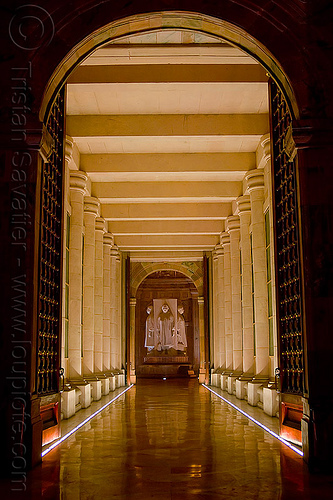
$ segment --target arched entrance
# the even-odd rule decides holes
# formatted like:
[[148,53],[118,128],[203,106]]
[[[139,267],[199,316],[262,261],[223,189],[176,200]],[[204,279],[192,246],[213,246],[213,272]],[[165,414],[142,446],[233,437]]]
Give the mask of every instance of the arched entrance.
[[[253,310],[252,315],[253,331],[251,336],[253,344],[253,368],[245,372],[242,367],[244,363],[244,351],[241,347],[242,343],[249,343],[249,338],[243,337],[242,316],[241,311],[242,293],[241,288],[245,275],[241,277],[239,272],[240,263],[240,259],[244,257],[245,251],[240,255],[238,247],[240,243],[240,223],[243,206],[241,201],[237,210],[233,205],[230,209],[224,226],[225,231],[221,232],[220,239],[215,241],[218,246],[220,242],[225,253],[224,261],[225,286],[223,291],[224,297],[224,311],[225,321],[223,333],[216,329],[212,334],[214,338],[214,356],[220,349],[221,364],[214,360],[214,368],[223,370],[222,377],[224,381],[223,389],[227,389],[231,393],[238,395],[242,394],[242,387],[248,383],[248,392],[252,391],[248,397],[250,404],[257,405],[259,390],[272,376],[276,363],[276,355],[274,361],[270,361],[271,345],[276,349],[277,341],[273,339],[274,327],[269,329],[269,350],[267,345],[268,331],[268,323],[265,311],[268,307],[269,298],[265,289],[267,280],[265,268],[263,268],[264,248],[262,241],[264,228],[264,198],[267,207],[271,205],[270,199],[271,195],[264,197],[264,177],[270,176],[269,167],[264,176],[263,171],[269,160],[269,154],[265,149],[265,139],[262,143],[263,152],[262,157],[259,161],[262,165],[256,164],[257,169],[245,175],[247,188],[239,193],[249,197],[252,225],[251,233],[252,269],[252,294]],[[289,166],[295,160],[295,148],[291,138],[291,112],[286,99],[288,99],[294,115],[298,113],[295,101],[290,93],[290,87],[284,74],[272,57],[256,42],[248,38],[247,34],[235,29],[226,23],[222,23],[199,16],[200,20],[193,29],[193,17],[190,13],[179,17],[178,13],[164,13],[156,20],[155,15],[125,19],[119,23],[113,24],[100,33],[97,43],[94,34],[91,39],[85,40],[84,44],[67,61],[62,63],[61,68],[55,75],[46,92],[46,100],[52,101],[53,91],[61,84],[64,68],[69,66],[74,69],[78,61],[103,44],[103,41],[130,43],[132,36],[148,36],[157,32],[170,30],[174,32],[181,31],[185,33],[189,31],[221,40],[226,40],[252,54],[265,68],[269,68],[278,82],[282,81],[285,87],[282,93],[276,84],[271,84],[271,99],[273,103],[275,122],[272,128],[273,140],[278,160],[273,175],[274,183],[280,181],[276,185],[276,195],[281,194],[277,202],[280,208],[278,215],[279,219],[275,220],[277,214],[273,211],[273,217],[276,229],[280,230],[283,237],[292,230],[293,246],[292,250],[293,260],[299,262],[298,245],[298,232],[296,203],[296,175],[295,168]],[[135,382],[137,376],[154,375],[178,375],[181,363],[178,349],[174,349],[172,356],[168,356],[170,342],[166,340],[149,347],[153,347],[152,353],[143,351],[140,335],[143,330],[142,325],[144,316],[141,306],[137,307],[137,297],[132,296],[129,301],[130,321],[129,338],[127,342],[127,370],[130,382]],[[301,403],[299,397],[303,387],[303,371],[302,354],[294,354],[293,343],[285,341],[284,352],[288,352],[281,363],[283,388],[294,394],[297,399],[297,404],[293,403],[292,407],[297,415],[297,440],[300,440],[300,418],[302,414]],[[208,338],[205,338],[205,330],[211,322],[208,312],[208,289],[204,297],[200,297],[199,304],[201,311],[200,319],[196,318],[195,322],[203,326],[200,334],[199,347],[200,359],[198,352],[198,346],[193,346],[191,356],[186,356],[183,365],[188,361],[188,372],[192,370],[193,363],[201,381],[207,378],[208,356]],[[160,335],[164,327],[162,321],[158,330],[156,321],[160,321],[161,314],[167,314],[163,309],[163,304],[156,302],[164,300],[169,309],[168,314],[174,318],[178,316],[176,298],[163,296],[154,298],[151,305],[155,316],[154,335]],[[89,129],[89,119],[78,119],[74,117],[68,117],[67,124],[68,133],[81,145],[85,134],[93,134]],[[295,288],[283,288],[288,292],[282,296],[284,303],[290,302],[290,296],[297,297],[292,304],[293,311],[300,312],[300,280],[297,274],[297,264],[293,268],[293,279],[298,280]],[[108,200],[109,192],[113,187],[98,185],[98,180],[90,190],[89,195],[94,195],[95,199],[94,203],[99,205],[98,196],[101,200]],[[95,313],[94,326],[95,330],[87,335],[88,341],[92,338],[95,344],[101,346],[101,340],[106,335],[101,331],[96,332],[97,325],[100,321],[100,314]],[[94,364],[93,360],[100,359],[100,367],[98,372],[102,370],[103,347],[99,347],[98,355],[89,348],[91,373],[95,377]],[[288,331],[293,327],[297,335],[297,353],[302,351],[302,328],[300,323],[286,326]],[[278,254],[290,250],[285,248],[290,239],[288,235],[282,241],[278,236],[277,241],[282,242],[282,246],[278,248]],[[74,374],[82,375],[82,361],[79,353],[75,352],[78,362]],[[51,109],[51,124],[57,114],[60,103],[56,102]],[[127,251],[131,255],[134,244],[122,244],[121,251]],[[101,226],[100,231],[104,222],[101,210],[97,209],[95,215]],[[282,310],[283,321],[288,317],[290,307]],[[98,265],[96,260],[95,271],[95,286],[101,276],[97,276]],[[83,124],[83,132],[77,132],[77,125],[81,120]],[[89,174],[89,176],[102,179],[104,173]],[[157,130],[163,126],[162,121],[155,118]],[[93,296],[96,304],[101,300],[96,291]],[[77,81],[75,77],[68,82],[81,85],[81,80]],[[93,145],[88,144],[93,154],[98,152]],[[149,128],[149,118],[143,124],[144,129]],[[124,203],[120,190],[119,195],[114,197]],[[216,309],[216,316],[220,316],[221,304]],[[290,200],[289,204],[281,203],[287,196]],[[165,352],[162,361],[159,354],[160,349]],[[287,401],[284,405],[287,416],[289,406]],[[83,365],[85,353],[88,349],[83,346]],[[286,216],[292,220],[292,224],[286,223]],[[42,112],[48,113],[47,108],[42,105]],[[81,345],[86,346],[86,339],[82,338]],[[272,305],[270,314],[274,321],[274,315]],[[145,338],[144,348],[148,349],[148,342]],[[170,202],[173,198],[168,193],[166,197]],[[271,188],[266,179],[266,186],[269,192]],[[82,281],[87,272],[82,270]],[[150,22],[155,22],[154,29],[151,28]],[[134,116],[131,121],[135,129],[135,121]],[[270,256],[275,252],[272,244]],[[177,124],[172,124],[171,128],[177,129]],[[195,136],[196,124],[191,135]],[[51,164],[47,157],[45,165]],[[268,233],[272,230],[268,222]],[[69,338],[69,344],[73,344],[73,339]],[[262,129],[263,136],[268,129]],[[156,245],[158,251],[162,251],[160,246]],[[80,153],[84,152],[84,148],[79,148]],[[279,280],[284,275],[278,273]],[[269,238],[266,234],[266,247]],[[136,131],[133,136],[141,135]],[[88,124],[85,132],[85,120]],[[104,126],[108,127],[107,118]],[[298,375],[293,375],[296,368]],[[285,261],[279,265],[283,268]],[[109,134],[113,138],[111,128]],[[162,232],[155,235],[161,237]],[[235,31],[238,41],[236,44]],[[281,153],[286,150],[282,158]],[[285,180],[291,178],[292,182]],[[39,376],[44,376],[42,371]],[[158,199],[151,197],[153,201]],[[237,390],[239,384],[241,389]],[[144,200],[149,199],[149,195]],[[210,193],[207,198],[211,198]],[[70,348],[72,354],[74,350]]]
[[[291,109],[292,118],[298,118],[299,114],[288,82],[276,60],[280,61],[287,72],[297,96],[301,118],[310,120],[310,128],[298,122],[296,147],[308,148],[302,155],[305,167],[300,171],[301,201],[304,227],[317,231],[317,224],[321,229],[315,246],[312,242],[311,230],[303,235],[304,260],[300,263],[301,271],[306,261],[308,281],[306,285],[304,309],[307,326],[307,335],[311,340],[310,385],[303,394],[308,399],[308,388],[313,397],[310,407],[305,400],[303,426],[304,436],[312,436],[314,441],[319,441],[320,446],[313,447],[313,442],[308,443],[307,453],[314,457],[318,456],[325,461],[329,456],[327,435],[324,431],[328,419],[327,415],[332,413],[332,405],[323,413],[321,402],[325,396],[319,388],[325,379],[325,363],[321,363],[321,356],[328,360],[332,349],[329,333],[330,303],[328,299],[330,287],[326,285],[329,274],[325,272],[328,265],[327,252],[319,259],[315,258],[317,250],[325,247],[326,241],[331,241],[324,223],[330,208],[327,200],[331,199],[328,192],[320,198],[318,189],[312,189],[313,185],[326,187],[330,185],[331,175],[328,169],[332,155],[328,154],[327,125],[313,123],[322,102],[322,107],[319,112],[320,120],[325,114],[325,92],[318,91],[322,81],[329,88],[330,79],[318,78],[321,73],[316,60],[319,51],[309,50],[305,57],[303,50],[305,46],[310,47],[310,41],[303,33],[306,7],[296,6],[292,16],[286,17],[284,9],[277,8],[273,16],[264,1],[258,10],[247,2],[226,2],[224,14],[220,13],[220,2],[203,7],[199,3],[197,11],[205,11],[205,15],[201,14],[175,13],[158,14],[162,20],[156,24],[160,28],[169,24],[182,25],[179,18],[190,16],[191,22],[183,24],[184,29],[198,29],[226,39],[238,45],[257,57],[280,85]],[[10,256],[8,269],[4,270],[4,285],[10,289],[13,277],[25,279],[23,296],[27,297],[26,308],[26,329],[21,330],[21,339],[25,346],[19,353],[27,360],[26,385],[27,389],[26,398],[20,407],[22,415],[32,415],[23,440],[28,446],[28,463],[37,463],[40,458],[40,443],[38,437],[41,433],[40,404],[36,373],[37,330],[37,318],[40,312],[38,295],[34,282],[38,273],[40,256],[38,252],[40,212],[39,208],[40,164],[37,151],[40,144],[41,126],[36,116],[40,110],[41,121],[45,123],[49,120],[51,108],[55,111],[59,104],[54,105],[61,87],[77,62],[109,37],[118,36],[117,32],[110,32],[98,38],[105,20],[110,14],[111,2],[106,2],[91,9],[81,2],[79,13],[83,22],[68,22],[68,15],[56,15],[56,28],[50,26],[57,36],[52,44],[47,30],[40,46],[33,45],[29,49],[36,71],[32,72],[26,66],[26,49],[14,37],[11,52],[15,55],[7,59],[6,68],[11,61],[16,61],[15,71],[20,71],[20,77],[25,83],[25,89],[29,87],[30,114],[26,118],[27,130],[20,131],[21,148],[18,153],[11,143],[7,153],[15,160],[6,163],[6,179],[3,199],[6,209],[2,215],[5,228],[8,224],[8,208],[10,204],[14,183],[27,179],[26,166],[32,167],[29,172],[29,182],[23,186],[28,200],[27,215],[34,223],[27,230],[16,232],[5,238],[6,255]],[[140,14],[147,9],[130,6],[112,6],[112,19],[121,18],[125,15]],[[16,332],[18,325],[13,325],[7,313],[10,309],[9,298],[2,302],[2,315],[5,330]],[[4,378],[12,368],[11,361],[5,357],[7,352],[11,352],[12,347],[9,334],[4,343],[4,362],[2,367]],[[45,145],[51,145],[54,139],[46,134],[42,146],[45,164],[49,163],[49,149]],[[46,388],[56,389],[57,384],[48,373],[43,382]],[[317,339],[317,324],[321,324],[321,331],[327,333],[325,343]],[[208,16],[214,16],[212,23],[220,26],[219,32],[207,27]],[[13,455],[11,437],[7,436],[8,457]],[[292,378],[298,377],[297,367],[293,366],[288,370]],[[42,344],[43,363],[52,359],[53,353],[46,355]],[[321,168],[317,167],[318,161],[318,147],[322,149]],[[70,50],[69,62],[61,69],[61,63]],[[314,430],[314,421],[324,422],[322,428]],[[151,18],[144,13],[140,20],[147,31],[145,19]],[[80,52],[80,46],[84,46],[86,37],[91,46]],[[63,14],[67,9],[65,2],[58,7]],[[12,396],[8,397],[4,404],[11,408]],[[315,215],[309,216],[311,205],[316,206]],[[11,102],[12,95],[9,91],[5,96],[6,102]],[[56,334],[51,343],[56,347],[59,338]],[[48,81],[48,86],[42,105],[42,93]],[[3,429],[11,419],[4,415]],[[18,157],[21,161],[22,170],[16,170]],[[11,127],[5,120],[4,125],[7,134]],[[128,32],[128,26],[123,33],[117,24],[121,37]],[[293,161],[294,146],[291,139],[291,157]],[[50,284],[48,275],[44,281],[47,289]],[[16,288],[22,285],[22,281],[13,281]],[[222,17],[228,19],[229,24],[218,21]],[[54,64],[59,64],[54,77]],[[46,300],[45,307],[49,307],[50,301]],[[312,67],[317,68],[318,73],[312,71]],[[25,235],[26,240],[17,242]],[[29,152],[22,156],[23,149]],[[155,28],[154,22],[148,29]],[[274,52],[276,59],[269,56]],[[319,272],[319,286],[316,277]],[[242,29],[234,29],[241,24]],[[307,17],[309,25],[313,22]],[[281,32],[284,36],[281,44]],[[320,416],[315,419],[313,413]],[[313,94],[307,89],[314,89]],[[12,394],[9,387],[7,394]],[[312,169],[314,162],[317,168]],[[288,309],[285,315],[290,316]],[[259,38],[263,44],[258,43]]]

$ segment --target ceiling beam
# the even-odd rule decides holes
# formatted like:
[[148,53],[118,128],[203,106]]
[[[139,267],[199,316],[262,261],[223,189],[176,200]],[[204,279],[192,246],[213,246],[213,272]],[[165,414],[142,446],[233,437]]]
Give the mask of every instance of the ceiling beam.
[[[187,173],[190,172],[206,173],[207,171],[220,173],[239,172],[245,173],[249,170],[255,167],[255,153],[180,153],[176,154],[172,153],[167,154],[163,153],[119,154],[116,153],[112,154],[81,154],[80,161],[80,168],[90,175],[96,173],[139,173],[143,172],[148,173],[179,172]],[[131,176],[127,180],[131,181]]]
[[196,234],[206,235],[213,234],[218,235],[223,231],[224,225],[222,220],[199,220],[195,221],[191,220],[155,220],[153,221],[110,221],[108,224],[109,231],[116,236],[121,235],[130,235],[144,234],[149,235],[153,233],[158,234],[177,234],[181,235]]
[[195,202],[196,200],[213,198],[217,201],[226,202],[232,201],[242,194],[242,182],[138,182],[134,183],[122,182],[113,183],[107,182],[98,182],[92,184],[92,194],[100,199],[102,203],[120,200],[127,201],[154,200],[158,201],[167,199],[180,202],[184,199]]
[[115,83],[148,83],[171,82],[242,82],[255,83],[268,81],[267,73],[262,66],[253,64],[205,64],[205,66],[194,64],[139,64],[135,65],[119,65],[121,66],[110,65],[78,66],[73,72],[68,80],[68,84]]
[[194,220],[192,221],[213,220],[222,221],[232,214],[232,210],[231,203],[196,203],[192,204],[188,203],[141,203],[119,204],[102,204],[102,216],[108,221],[151,221],[160,220],[165,221],[170,220],[178,221]]
[[211,249],[219,243],[219,235],[186,235],[188,236],[180,235],[146,235],[140,234],[135,236],[131,235],[127,236],[115,236],[115,243],[122,251],[123,249],[138,248],[145,249],[150,248],[154,249],[161,248],[203,248],[201,249],[209,248]]
[[261,136],[269,131],[269,119],[267,114],[239,114],[235,115],[71,115],[67,117],[67,134],[74,138],[105,137],[136,136],[164,137],[177,136],[254,136]]

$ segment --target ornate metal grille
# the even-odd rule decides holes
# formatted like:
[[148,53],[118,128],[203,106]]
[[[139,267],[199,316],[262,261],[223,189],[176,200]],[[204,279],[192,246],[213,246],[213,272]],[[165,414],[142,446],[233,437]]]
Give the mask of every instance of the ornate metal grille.
[[297,189],[295,157],[296,152],[292,138],[291,115],[286,100],[275,82],[271,81],[270,89],[271,99],[272,129],[274,186],[275,208],[277,274],[278,294],[278,328],[280,355],[281,381],[281,391],[298,394],[303,394],[303,340],[301,306],[301,286],[299,256],[299,232],[297,206]]
[[39,394],[46,394],[58,391],[59,363],[60,317],[61,283],[61,250],[62,191],[63,147],[64,125],[64,88],[59,94],[52,108],[47,124],[47,130],[52,140],[51,151],[47,162],[43,162],[41,190],[41,225],[40,240],[39,299],[38,332],[37,389]]

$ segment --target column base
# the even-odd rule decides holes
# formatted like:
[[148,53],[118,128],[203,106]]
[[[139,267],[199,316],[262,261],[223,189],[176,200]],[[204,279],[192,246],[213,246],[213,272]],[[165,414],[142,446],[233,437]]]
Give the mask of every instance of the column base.
[[110,390],[109,378],[107,377],[101,379],[101,392],[103,396],[109,394]]
[[248,403],[252,406],[257,406],[260,401],[260,396],[258,391],[263,387],[264,382],[256,381],[251,380],[253,381],[249,382],[248,383]]
[[109,378],[109,386],[110,392],[113,392],[116,388],[116,379],[114,375],[111,375]]
[[221,374],[219,373],[213,373],[211,376],[211,385],[217,387],[221,388]]
[[76,407],[76,393],[75,388],[73,388],[68,384],[67,383],[61,396],[61,412],[64,419],[67,419],[75,415]]
[[129,376],[129,380],[130,384],[136,384],[136,374],[135,370],[130,370]]
[[230,395],[235,395],[236,393],[236,380],[238,376],[239,375],[233,374],[232,374],[228,376],[227,381],[227,390]]
[[206,379],[206,370],[201,368],[199,370],[199,384],[204,384]]
[[221,374],[221,388],[223,391],[227,391],[228,389],[228,378],[230,374],[230,372],[225,372]]
[[273,387],[264,387],[263,390],[263,409],[266,414],[272,417],[274,417],[278,415],[279,409],[279,396],[277,390]]
[[97,401],[101,399],[102,391],[102,387],[101,380],[93,380],[88,382],[90,383],[92,389],[91,392],[91,394],[93,401]]
[[81,379],[83,380],[73,380],[71,381],[71,385],[76,387],[80,390],[81,394],[79,396],[79,403],[81,406],[81,408],[86,408],[90,406],[91,402],[91,388],[90,383],[85,380]]
[[236,397],[239,399],[247,399],[247,393],[248,381],[244,380],[241,380],[240,378],[236,380]]

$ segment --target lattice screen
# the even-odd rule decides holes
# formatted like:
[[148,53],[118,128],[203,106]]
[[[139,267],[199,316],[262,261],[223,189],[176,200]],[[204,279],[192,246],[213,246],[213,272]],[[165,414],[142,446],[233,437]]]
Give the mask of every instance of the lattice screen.
[[278,289],[278,331],[280,351],[280,362],[282,391],[299,394],[303,394],[304,379],[303,356],[303,342],[301,296],[301,281],[299,255],[299,234],[297,200],[296,156],[292,137],[291,116],[287,103],[282,93],[274,81],[271,81],[271,102],[273,157],[273,181],[276,215],[276,236],[278,277],[277,281]]
[[61,264],[62,230],[62,184],[64,137],[64,88],[59,94],[52,108],[47,125],[47,129],[52,139],[51,153],[47,162],[43,162],[42,173],[41,198],[41,224],[39,256],[40,260],[39,279],[39,296],[37,374],[37,389],[39,394],[46,394],[58,391],[59,377],[59,346],[60,334]]

